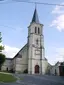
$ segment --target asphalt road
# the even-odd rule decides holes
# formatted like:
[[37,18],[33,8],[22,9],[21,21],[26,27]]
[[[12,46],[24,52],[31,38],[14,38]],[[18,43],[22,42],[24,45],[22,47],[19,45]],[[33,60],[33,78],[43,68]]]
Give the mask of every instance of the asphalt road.
[[64,85],[64,77],[58,76],[53,76],[49,75],[51,76],[47,75],[35,75],[21,74],[17,74],[14,76],[16,76],[18,80],[16,82],[12,83],[0,83],[0,85]]

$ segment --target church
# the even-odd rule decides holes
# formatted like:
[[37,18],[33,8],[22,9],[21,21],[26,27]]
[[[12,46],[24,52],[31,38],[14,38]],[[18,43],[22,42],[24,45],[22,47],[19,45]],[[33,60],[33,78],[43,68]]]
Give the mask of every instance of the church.
[[37,14],[37,9],[35,8],[34,12],[30,25],[28,27],[28,39],[26,45],[22,48],[21,49],[13,58],[6,58],[6,59],[3,65],[2,66],[1,70],[3,71],[6,70],[8,71],[13,70],[14,72],[23,73],[27,72],[29,74],[46,74],[48,69],[48,62],[46,58],[45,57],[45,53],[44,42],[43,27],[43,23],[42,25],[39,21],[38,12]]

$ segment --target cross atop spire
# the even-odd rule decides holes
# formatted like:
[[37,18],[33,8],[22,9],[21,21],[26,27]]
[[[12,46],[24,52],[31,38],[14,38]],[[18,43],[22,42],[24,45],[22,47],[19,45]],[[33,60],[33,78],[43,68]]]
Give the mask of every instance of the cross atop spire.
[[36,22],[34,23],[39,23],[39,20],[36,7],[35,6],[35,10],[33,16],[31,23]]

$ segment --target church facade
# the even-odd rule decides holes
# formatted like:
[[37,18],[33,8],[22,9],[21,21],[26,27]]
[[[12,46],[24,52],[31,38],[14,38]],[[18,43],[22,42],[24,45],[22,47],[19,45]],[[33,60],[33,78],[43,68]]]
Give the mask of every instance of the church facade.
[[28,37],[27,44],[15,55],[12,59],[8,58],[6,58],[6,60],[3,65],[2,68],[2,70],[9,70],[7,71],[12,70],[15,72],[21,72],[22,73],[27,72],[29,74],[37,74],[35,73],[40,74],[46,74],[47,73],[48,63],[46,57],[45,59],[45,54],[44,41],[43,28],[43,24],[40,23],[39,20],[36,8],[35,9],[32,20],[29,26],[28,27]]

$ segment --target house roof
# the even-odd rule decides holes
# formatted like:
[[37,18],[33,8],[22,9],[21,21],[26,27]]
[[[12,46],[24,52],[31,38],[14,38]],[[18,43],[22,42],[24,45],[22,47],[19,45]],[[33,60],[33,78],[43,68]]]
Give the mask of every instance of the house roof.
[[35,8],[33,16],[31,23],[36,22],[34,23],[39,23],[39,17],[38,19],[37,9]]
[[59,62],[59,61],[54,65],[61,65],[59,66],[64,65],[64,62]]
[[[13,59],[18,56],[18,58],[21,58],[23,56],[18,53],[23,50],[26,45],[27,46],[27,44],[23,46],[17,54],[13,57]],[[18,56],[19,55],[19,56]]]
[[12,60],[14,58],[6,58],[6,60]]

